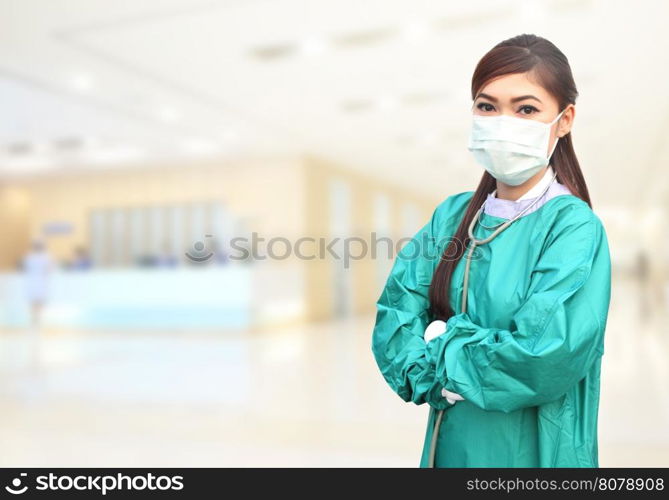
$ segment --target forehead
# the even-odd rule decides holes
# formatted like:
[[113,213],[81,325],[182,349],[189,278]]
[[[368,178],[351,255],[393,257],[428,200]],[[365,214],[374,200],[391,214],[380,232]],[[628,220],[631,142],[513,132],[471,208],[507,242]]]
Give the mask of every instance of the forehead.
[[516,73],[502,76],[492,80],[482,87],[479,91],[497,98],[503,101],[507,101],[514,97],[531,94],[539,98],[544,102],[551,102],[555,100],[540,84],[529,77],[527,73]]

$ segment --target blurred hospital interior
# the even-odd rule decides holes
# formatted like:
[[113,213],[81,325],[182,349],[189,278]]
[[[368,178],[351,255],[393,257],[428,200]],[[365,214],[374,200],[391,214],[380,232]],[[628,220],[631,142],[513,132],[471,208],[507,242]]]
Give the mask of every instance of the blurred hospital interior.
[[572,0],[441,2],[390,0],[236,0],[202,1],[0,0],[0,409],[0,466],[14,467],[418,466],[429,408],[405,403],[388,388],[373,360],[370,345],[376,303],[399,246],[426,223],[437,204],[450,195],[475,189],[482,172],[466,149],[471,115],[470,77],[479,58],[500,40],[532,32],[553,41],[569,58],[579,92],[572,136],[596,212],[605,224],[613,263],[612,299],[606,335],[599,415],[599,461],[601,466],[669,466],[669,221],[669,96],[666,92],[669,3],[664,1]]

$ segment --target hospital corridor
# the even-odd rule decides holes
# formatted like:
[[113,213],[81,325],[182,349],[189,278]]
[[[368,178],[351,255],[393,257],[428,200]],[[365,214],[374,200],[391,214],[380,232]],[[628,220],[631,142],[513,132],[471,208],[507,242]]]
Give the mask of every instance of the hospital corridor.
[[[452,195],[476,189],[483,171],[467,151],[472,105],[470,81],[476,60],[498,41],[522,33],[536,33],[554,41],[567,54],[579,90],[572,136],[595,212],[605,228],[611,255],[611,297],[602,362],[598,428],[601,467],[669,467],[669,168],[667,70],[667,2],[548,1],[440,2],[394,0],[96,1],[0,0],[0,214],[0,467],[418,467],[430,406],[405,403],[385,382],[371,350],[377,303],[399,250],[428,222],[439,204]],[[591,25],[603,26],[593,39]]]

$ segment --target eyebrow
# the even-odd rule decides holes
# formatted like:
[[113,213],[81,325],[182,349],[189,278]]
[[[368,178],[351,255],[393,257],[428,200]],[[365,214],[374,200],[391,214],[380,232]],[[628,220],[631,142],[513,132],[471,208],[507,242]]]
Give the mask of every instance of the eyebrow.
[[[511,99],[511,102],[514,103],[522,100],[529,99],[533,99],[541,103],[542,101],[538,98],[536,96],[530,95],[524,95],[522,96],[516,97]],[[494,97],[484,93],[480,93],[476,98],[482,97],[487,99],[493,102],[498,102],[498,99]]]

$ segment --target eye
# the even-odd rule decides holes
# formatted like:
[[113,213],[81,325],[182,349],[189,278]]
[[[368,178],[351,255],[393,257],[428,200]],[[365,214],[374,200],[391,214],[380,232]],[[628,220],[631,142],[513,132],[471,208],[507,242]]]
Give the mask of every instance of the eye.
[[[533,106],[529,105],[523,105],[519,110],[520,113],[521,111],[521,114],[529,115],[535,112],[538,112],[538,109]],[[527,112],[523,112],[523,110],[530,110]]]
[[[490,104],[485,102],[480,102],[476,107],[481,110],[486,112],[493,111],[495,107]],[[488,109],[491,108],[493,109]]]

